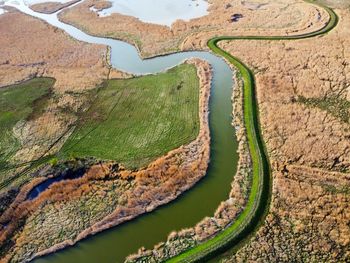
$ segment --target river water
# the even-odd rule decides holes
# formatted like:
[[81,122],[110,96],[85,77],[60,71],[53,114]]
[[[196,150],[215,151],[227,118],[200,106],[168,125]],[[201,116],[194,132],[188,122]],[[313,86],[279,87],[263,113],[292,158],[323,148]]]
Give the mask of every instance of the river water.
[[50,24],[65,31],[75,39],[89,43],[107,45],[111,47],[111,63],[114,68],[135,74],[144,74],[161,72],[180,63],[184,60],[193,57],[207,60],[213,68],[213,79],[210,103],[210,111],[211,151],[210,164],[205,177],[194,187],[176,200],[167,205],[163,206],[152,212],[129,222],[103,232],[79,242],[74,246],[34,261],[38,263],[50,262],[65,263],[97,263],[123,262],[126,256],[143,246],[150,249],[157,243],[164,240],[171,231],[193,226],[206,216],[212,216],[220,203],[228,198],[233,177],[236,171],[238,157],[237,150],[237,143],[231,123],[232,104],[231,99],[233,83],[231,70],[224,60],[208,52],[197,51],[193,52],[184,52],[143,60],[139,56],[135,47],[127,43],[121,41],[105,38],[91,36],[72,26],[60,22],[57,17],[57,13],[49,15],[37,13],[28,8],[22,1],[7,1],[6,4],[17,8],[21,11],[30,15],[44,20]]

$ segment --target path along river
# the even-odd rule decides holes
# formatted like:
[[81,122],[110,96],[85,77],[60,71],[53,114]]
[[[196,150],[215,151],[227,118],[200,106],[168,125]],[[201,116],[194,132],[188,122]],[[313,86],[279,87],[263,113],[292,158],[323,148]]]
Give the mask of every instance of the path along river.
[[195,57],[207,60],[213,68],[213,77],[210,104],[211,158],[210,164],[205,178],[192,189],[173,202],[141,217],[86,239],[73,246],[45,257],[35,260],[35,262],[66,263],[77,263],[82,262],[86,263],[123,262],[126,256],[143,246],[150,248],[157,243],[164,240],[171,231],[193,226],[206,216],[212,216],[218,205],[228,197],[231,186],[231,182],[236,170],[238,156],[237,151],[237,144],[231,123],[232,104],[231,99],[233,83],[231,70],[224,60],[208,52],[184,52],[143,60],[139,56],[135,47],[127,43],[121,41],[105,38],[91,36],[72,26],[58,21],[57,13],[49,15],[34,12],[22,2],[8,2],[5,4],[13,6],[25,13],[44,20],[50,24],[65,31],[75,39],[88,43],[108,45],[111,49],[111,63],[114,68],[135,74],[158,73],[176,65],[189,58]]

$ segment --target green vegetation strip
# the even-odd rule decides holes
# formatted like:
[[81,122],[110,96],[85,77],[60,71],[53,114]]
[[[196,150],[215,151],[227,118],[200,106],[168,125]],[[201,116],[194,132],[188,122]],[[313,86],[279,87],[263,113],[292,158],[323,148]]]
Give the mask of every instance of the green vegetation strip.
[[[327,7],[317,4],[322,7],[328,12],[330,19],[328,23],[321,29],[317,31],[293,36],[240,36],[234,37],[226,36],[212,38],[208,43],[209,48],[216,54],[222,56],[237,69],[243,82],[244,104],[244,119],[249,149],[252,161],[253,177],[251,188],[247,204],[244,210],[232,224],[213,238],[170,259],[166,262],[195,262],[207,260],[225,251],[229,248],[237,245],[244,241],[254,231],[263,220],[267,213],[271,189],[271,175],[268,158],[260,129],[258,107],[255,92],[255,80],[253,72],[240,60],[218,47],[218,42],[226,40],[294,40],[308,38],[325,34],[334,28],[338,22],[338,17],[334,11]],[[312,1],[305,1],[312,3]]]
[[157,157],[163,155],[169,151],[178,147],[189,143],[197,137],[199,132],[199,116],[198,112],[199,102],[199,82],[195,65],[183,64],[158,75],[149,75],[130,79],[106,81],[105,86],[99,89],[92,105],[89,110],[81,115],[76,129],[64,145],[59,157],[65,159],[71,157],[93,157],[106,160],[116,160],[131,169],[145,165]]

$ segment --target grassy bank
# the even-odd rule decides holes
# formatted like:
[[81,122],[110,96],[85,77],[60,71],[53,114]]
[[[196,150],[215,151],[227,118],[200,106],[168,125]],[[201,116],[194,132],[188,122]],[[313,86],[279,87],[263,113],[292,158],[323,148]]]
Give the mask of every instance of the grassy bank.
[[82,114],[75,130],[61,150],[61,157],[93,157],[106,160],[115,160],[131,168],[142,166],[154,159],[181,145],[189,143],[197,137],[199,130],[199,118],[198,114],[199,104],[199,81],[197,76],[196,69],[193,65],[183,64],[166,72],[155,75],[150,75],[124,80],[110,80],[106,82],[104,87],[100,88],[92,105],[88,111]]
[[[335,27],[338,22],[338,18],[336,14],[332,9],[322,6],[328,13],[330,17],[329,23],[321,29],[317,31],[299,35],[291,36],[270,36],[272,37],[256,36],[232,37],[226,36],[213,38],[208,43],[209,48],[216,54],[222,56],[237,69],[239,78],[243,80],[244,107],[243,110],[249,149],[252,161],[253,179],[248,201],[244,210],[234,222],[227,228],[213,238],[181,254],[170,259],[166,262],[195,262],[207,260],[221,253],[231,247],[236,246],[246,241],[262,222],[268,210],[271,188],[271,176],[268,157],[260,129],[258,105],[256,99],[256,91],[254,75],[252,71],[241,61],[217,46],[220,41],[229,40],[295,40],[313,37],[327,33]],[[312,1],[305,1],[312,3]]]

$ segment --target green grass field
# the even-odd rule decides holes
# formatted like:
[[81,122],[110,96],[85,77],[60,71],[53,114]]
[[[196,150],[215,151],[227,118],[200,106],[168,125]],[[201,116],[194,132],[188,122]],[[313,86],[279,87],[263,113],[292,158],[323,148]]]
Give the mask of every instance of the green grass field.
[[124,80],[110,80],[105,83],[104,87],[100,88],[92,105],[88,111],[82,114],[75,130],[63,147],[60,154],[60,158],[79,157],[93,157],[106,160],[115,160],[130,168],[139,167],[145,165],[153,159],[195,139],[199,131],[199,118],[198,114],[199,102],[199,81],[196,73],[196,69],[193,65],[183,64],[166,72],[155,75],[150,75]]
[[17,85],[13,85],[0,89],[0,164],[0,171],[8,166],[8,161],[19,148],[20,144],[13,134],[13,128],[19,121],[34,118],[42,109],[45,102],[50,94],[50,91],[55,81],[54,79],[48,78],[35,78]]

